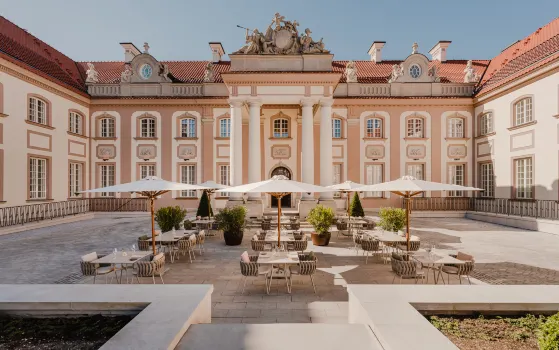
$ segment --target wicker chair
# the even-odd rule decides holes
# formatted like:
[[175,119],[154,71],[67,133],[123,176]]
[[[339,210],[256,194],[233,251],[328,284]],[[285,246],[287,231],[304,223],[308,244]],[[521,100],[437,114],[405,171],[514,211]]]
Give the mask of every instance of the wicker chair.
[[308,244],[308,240],[306,239],[305,235],[303,235],[303,239],[299,240],[295,240],[287,243],[287,250],[290,251],[304,252],[307,248]]
[[[461,285],[462,283],[461,276],[466,276],[470,285],[471,285],[470,276],[471,273],[474,269],[474,261],[473,256],[459,252],[456,256],[452,255],[453,257],[466,262],[463,264],[445,265],[441,267],[441,272],[447,274],[447,285],[450,281],[450,275],[456,275]],[[443,283],[444,281],[444,275],[443,277]]]
[[[108,275],[113,272],[115,273],[115,277],[117,276],[115,267],[111,264],[98,264],[91,262],[96,260],[105,256],[106,255],[99,255],[95,252],[92,252],[81,257],[80,265],[82,274],[85,276],[94,276],[94,285],[96,282],[96,276],[101,275],[105,275],[105,284],[109,283],[108,279]],[[113,277],[111,275],[111,283]]]
[[366,229],[369,230],[374,230],[376,226],[376,223],[373,221],[368,221],[366,225],[365,226]]
[[354,232],[352,236],[353,237],[354,247],[355,251],[356,249],[356,255],[358,254],[359,248],[360,248],[363,237],[362,235],[357,233],[358,232]]
[[202,255],[202,253],[205,249],[204,250],[204,245],[206,233],[205,230],[201,230],[199,234],[197,235],[196,236],[196,245],[198,246],[200,255]]
[[291,222],[290,225],[290,229],[293,230],[299,230],[300,228],[300,223],[296,222]]
[[[415,251],[419,250],[421,241],[417,240],[410,240],[410,246],[409,251]],[[405,242],[399,244],[400,249],[406,251],[407,249],[407,243]]]
[[368,261],[369,252],[372,255],[377,255],[378,257],[382,253],[382,249],[380,247],[380,241],[379,241],[375,239],[362,239],[361,243],[361,247],[364,252],[366,255],[366,265]]
[[262,251],[271,251],[272,245],[262,240],[257,240],[253,239],[252,238],[251,243],[252,250],[259,252]]
[[144,240],[138,239],[138,249],[141,251],[149,251],[151,248],[151,242],[147,240]]
[[348,236],[349,234],[348,225],[347,221],[340,221],[336,222],[336,227],[338,231],[338,238],[340,234],[340,233],[344,236]]
[[423,271],[418,271],[418,264],[414,261],[405,261],[401,255],[392,252],[391,264],[392,266],[392,270],[395,274],[392,282],[393,284],[396,278],[396,277],[400,277],[400,285],[403,278],[414,278],[417,285],[417,279],[421,278],[423,283],[425,275]]
[[264,231],[271,230],[271,221],[262,221],[261,224],[261,229]]
[[308,276],[310,277],[314,292],[316,295],[316,289],[314,281],[313,276],[316,270],[317,260],[316,256],[311,256],[310,259],[301,260],[301,253],[300,258],[300,263],[296,266],[290,266],[289,268],[291,276],[289,280],[290,282],[290,289],[292,285],[292,275]]
[[258,232],[257,235],[259,240],[264,241],[266,237],[266,231],[260,231],[262,232]]
[[299,231],[295,231],[294,233],[293,231],[293,236],[294,240],[299,240],[304,239],[302,238],[306,235],[304,233]]
[[[139,285],[141,283],[138,277],[152,277],[153,283],[155,285],[155,275],[158,274],[161,279],[162,284],[164,284],[163,275],[165,271],[165,257],[164,253],[159,253],[150,261],[145,261],[141,260],[136,262],[134,265],[135,272],[133,273]],[[133,283],[134,278],[131,282]]]
[[192,235],[188,238],[180,239],[174,249],[171,253],[172,254],[178,259],[180,252],[184,257],[188,252],[190,263],[192,263],[193,257],[195,261],[195,255],[194,250],[196,246],[196,242],[197,240],[196,235]]
[[242,292],[243,295],[246,285],[246,281],[248,277],[254,277],[265,276],[266,291],[269,295],[270,289],[271,281],[268,281],[269,274],[271,276],[272,271],[271,267],[260,268],[258,262],[257,264],[258,256],[256,255],[250,257],[249,255],[250,263],[240,261],[240,268],[242,276],[244,276],[244,280]]

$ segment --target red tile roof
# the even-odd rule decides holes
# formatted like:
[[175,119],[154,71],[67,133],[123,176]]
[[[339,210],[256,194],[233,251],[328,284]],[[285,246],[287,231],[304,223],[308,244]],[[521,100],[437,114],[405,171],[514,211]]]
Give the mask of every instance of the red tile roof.
[[2,57],[20,66],[30,70],[54,82],[78,91],[82,93],[86,91],[84,83],[85,71],[80,67],[71,59],[31,34],[16,25],[0,15],[0,52]]
[[480,83],[480,87],[477,94],[482,95],[494,89],[523,76],[541,67],[546,64],[559,58],[559,17],[540,28],[525,38],[509,46],[491,61]]

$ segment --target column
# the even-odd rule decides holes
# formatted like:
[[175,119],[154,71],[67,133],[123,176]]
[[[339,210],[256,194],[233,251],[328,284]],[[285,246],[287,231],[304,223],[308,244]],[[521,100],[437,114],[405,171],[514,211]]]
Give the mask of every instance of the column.
[[[301,147],[301,152],[302,182],[312,184],[314,184],[314,152],[313,129],[313,109],[314,101],[306,99],[301,101],[302,107],[302,124]],[[313,199],[313,194],[309,195],[305,193],[301,196],[303,200],[308,199]]]
[[[232,186],[237,186],[242,184],[242,110],[241,112],[242,101],[230,101],[231,126],[230,139],[230,182]],[[240,193],[230,193],[230,200],[242,200],[242,194]]]
[[[248,172],[248,182],[251,183],[261,181],[261,150],[260,139],[261,137],[260,132],[261,128],[260,121],[261,101],[257,100],[249,100],[249,127]],[[261,200],[261,195],[257,193],[249,193],[249,200]]]
[[[331,120],[333,100],[321,100],[320,103],[321,110],[320,115],[320,186],[327,186],[332,185],[333,177],[333,168],[332,145],[332,122]],[[320,193],[320,200],[329,200],[333,199],[333,193],[331,192]]]

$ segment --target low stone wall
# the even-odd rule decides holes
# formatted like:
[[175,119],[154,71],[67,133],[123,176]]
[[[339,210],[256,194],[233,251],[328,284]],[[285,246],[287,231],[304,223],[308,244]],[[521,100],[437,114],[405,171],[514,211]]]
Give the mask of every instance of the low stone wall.
[[487,222],[507,226],[530,230],[538,231],[552,234],[559,235],[559,220],[551,220],[528,217],[524,217],[509,215],[467,211],[465,217],[469,219]]

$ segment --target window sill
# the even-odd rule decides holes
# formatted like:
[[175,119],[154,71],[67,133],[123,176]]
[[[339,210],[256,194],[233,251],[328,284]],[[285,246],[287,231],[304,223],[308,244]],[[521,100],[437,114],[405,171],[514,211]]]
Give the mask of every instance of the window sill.
[[445,140],[450,141],[465,141],[470,140],[470,138],[462,137],[463,138],[457,137],[445,137]]
[[51,126],[39,123],[34,122],[29,120],[25,120],[25,121],[27,124],[35,126],[40,127],[51,130],[54,130],[55,128]]
[[175,140],[179,141],[184,140],[198,140],[198,137],[175,137]]
[[343,137],[333,137],[332,139],[333,141],[338,140],[347,140],[347,138]]
[[30,199],[26,200],[26,202],[51,202],[55,200],[53,199]]
[[476,136],[475,138],[476,140],[479,139],[487,138],[493,136],[497,135],[496,134],[496,132],[492,132],[487,134]]
[[134,140],[143,141],[156,141],[159,139],[156,137],[134,137]]
[[269,140],[292,140],[292,137],[269,137]]
[[[0,113],[0,117],[8,117],[9,115],[4,113]],[[1,200],[0,202],[1,204]]]
[[368,141],[385,141],[388,139],[386,138],[367,137],[364,137],[363,140]]
[[110,140],[115,141],[118,139],[115,137],[95,137],[92,139],[97,141],[100,140]]
[[226,196],[219,196],[221,197],[216,197],[213,199],[220,200],[227,200],[230,198]]
[[411,137],[404,137],[404,140],[409,141],[425,141],[429,140],[429,138]]
[[190,200],[196,201],[200,200],[196,197],[177,197],[174,199],[179,200]]
[[537,121],[535,120],[524,124],[513,126],[506,129],[510,131],[511,131],[519,129],[526,127],[528,127],[537,124]]
[[386,197],[368,197],[364,196],[363,199],[386,199]]
[[230,140],[230,137],[214,137],[214,140]]
[[67,131],[67,134],[71,136],[80,137],[78,138],[88,139],[88,137],[84,135],[80,134],[72,133],[74,132]]

